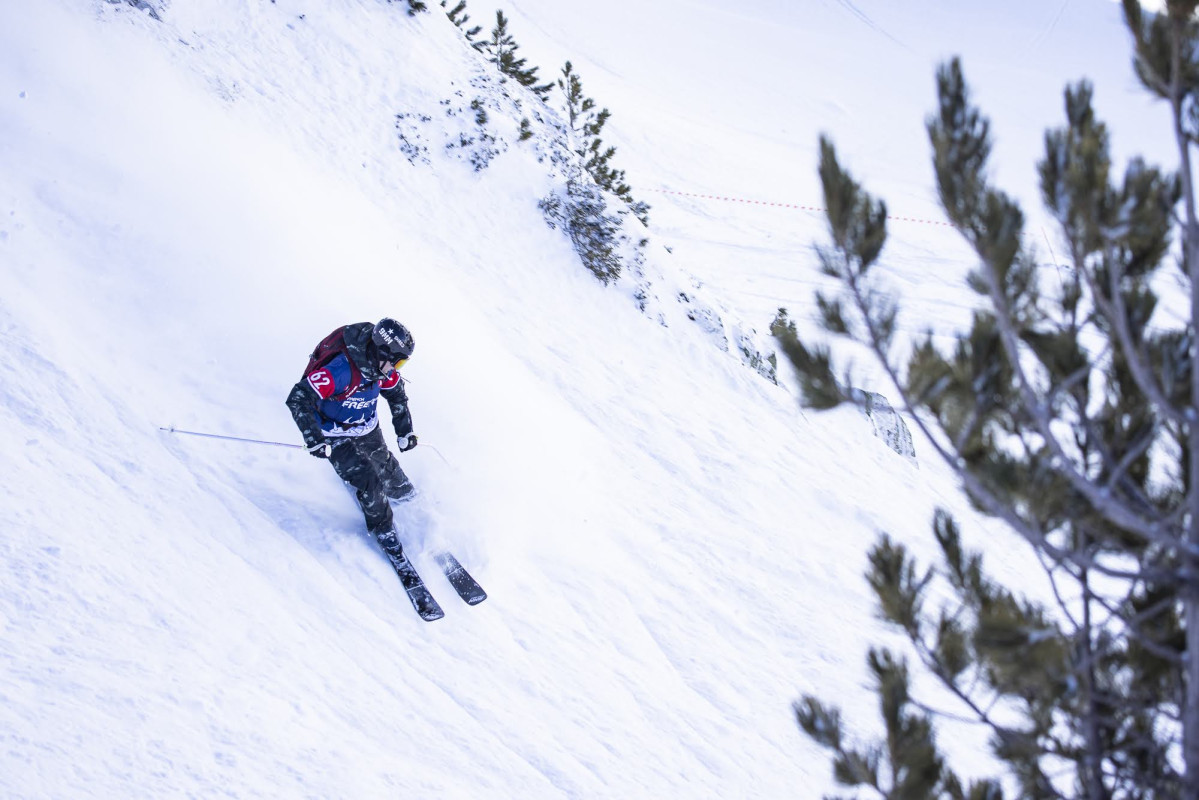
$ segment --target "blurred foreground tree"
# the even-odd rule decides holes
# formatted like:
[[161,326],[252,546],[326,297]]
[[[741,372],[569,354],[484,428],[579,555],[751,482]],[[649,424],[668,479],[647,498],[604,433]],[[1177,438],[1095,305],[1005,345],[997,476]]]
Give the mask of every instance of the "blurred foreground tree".
[[[837,297],[817,297],[829,331],[873,350],[911,415],[979,510],[1002,521],[1027,542],[1045,569],[1051,599],[1036,603],[985,575],[981,555],[964,550],[955,520],[940,510],[932,523],[941,558],[937,568],[920,568],[907,549],[884,534],[871,553],[867,575],[883,619],[903,633],[918,664],[990,734],[991,747],[1017,796],[1027,798],[1199,798],[1199,357],[1195,344],[1195,312],[1199,305],[1199,231],[1190,158],[1199,138],[1199,0],[1167,0],[1163,14],[1146,13],[1136,0],[1121,0],[1134,47],[1134,72],[1149,92],[1168,103],[1180,162],[1178,172],[1164,172],[1136,158],[1119,175],[1111,159],[1107,127],[1094,115],[1091,86],[1084,81],[1065,90],[1065,126],[1047,132],[1039,173],[1041,194],[1068,254],[1069,274],[1046,280],[1022,238],[1024,217],[1016,201],[991,185],[987,169],[991,146],[989,122],[971,101],[959,61],[944,64],[937,72],[938,107],[927,121],[939,198],[950,221],[978,256],[966,283],[981,299],[970,327],[947,352],[936,347],[931,332],[902,355],[895,339],[899,304],[880,284],[877,263],[886,239],[886,208],[842,169],[831,141],[821,138],[819,165],[832,244],[819,250],[823,270],[840,281]],[[837,782],[889,799],[943,797],[1000,800],[1001,783],[987,780],[964,788],[935,744],[933,707],[912,699],[906,660],[875,648],[868,662],[877,682],[886,739],[863,747],[847,744],[838,711],[810,695],[794,706],[802,730],[834,753]],[[812,394],[804,402],[827,406],[841,398],[828,348],[806,348],[784,316],[774,330]],[[1156,313],[1163,298],[1171,313]]]

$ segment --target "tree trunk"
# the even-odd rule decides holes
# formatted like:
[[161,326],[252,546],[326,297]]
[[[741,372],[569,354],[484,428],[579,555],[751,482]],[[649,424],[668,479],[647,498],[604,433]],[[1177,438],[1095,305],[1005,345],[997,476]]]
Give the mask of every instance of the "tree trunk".
[[[1085,729],[1086,747],[1083,773],[1088,784],[1085,794],[1089,800],[1106,800],[1108,796],[1103,771],[1104,748],[1100,731],[1101,712],[1096,697],[1095,660],[1092,614],[1092,594],[1088,571],[1083,570],[1079,576],[1083,591],[1083,617],[1081,633],[1083,640],[1083,650],[1082,677],[1086,699],[1082,722]],[[1084,544],[1089,538],[1084,535]]]
[[1181,46],[1185,33],[1185,21],[1175,18],[1173,23],[1170,88],[1176,138],[1180,153],[1180,169],[1185,207],[1185,228],[1182,245],[1191,287],[1191,394],[1189,407],[1186,411],[1188,444],[1190,449],[1187,494],[1189,517],[1184,536],[1182,564],[1183,574],[1183,617],[1186,628],[1186,649],[1184,671],[1186,681],[1185,705],[1182,711],[1183,732],[1184,796],[1199,799],[1199,556],[1199,480],[1199,421],[1196,417],[1196,404],[1199,400],[1199,348],[1196,341],[1195,314],[1199,307],[1199,222],[1196,217],[1194,186],[1189,154],[1189,140],[1184,124],[1183,109],[1184,101],[1181,78]]

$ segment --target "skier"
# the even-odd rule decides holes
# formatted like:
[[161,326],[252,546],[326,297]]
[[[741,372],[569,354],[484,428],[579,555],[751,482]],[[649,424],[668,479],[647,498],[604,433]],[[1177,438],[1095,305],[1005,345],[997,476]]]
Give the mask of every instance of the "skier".
[[376,412],[377,400],[380,395],[388,402],[400,452],[406,452],[417,446],[407,397],[399,370],[413,353],[414,341],[409,331],[394,319],[384,318],[377,324],[362,321],[336,329],[315,347],[303,376],[292,389],[286,402],[304,439],[308,452],[317,458],[328,459],[339,476],[355,490],[369,529],[390,557],[402,557],[402,550],[394,528],[392,510],[389,501],[409,498],[415,490],[384,441]]

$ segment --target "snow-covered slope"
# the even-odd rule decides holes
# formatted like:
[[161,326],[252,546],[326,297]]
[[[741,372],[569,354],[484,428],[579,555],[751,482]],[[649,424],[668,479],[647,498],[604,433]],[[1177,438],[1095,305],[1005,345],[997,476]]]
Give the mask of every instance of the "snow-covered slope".
[[[862,576],[865,549],[882,528],[928,553],[927,522],[936,503],[970,517],[937,464],[908,462],[882,446],[856,411],[801,416],[788,389],[757,374],[674,301],[695,274],[728,331],[764,330],[779,303],[801,308],[816,274],[805,248],[820,231],[817,217],[648,193],[652,190],[762,192],[755,199],[813,203],[812,127],[831,102],[817,80],[795,75],[742,97],[731,80],[720,93],[759,113],[785,88],[799,99],[766,123],[709,119],[665,141],[681,110],[655,96],[647,62],[603,61],[548,2],[524,0],[509,10],[531,58],[574,57],[591,94],[613,110],[618,162],[652,205],[649,253],[666,325],[637,309],[629,282],[602,287],[536,208],[556,179],[503,113],[490,118],[505,146],[482,171],[436,143],[415,163],[401,150],[396,115],[467,104],[488,78],[479,59],[438,9],[414,17],[382,0],[174,0],[157,20],[124,4],[46,0],[0,5],[0,511],[0,795],[16,797],[814,797],[831,784],[826,758],[796,732],[789,704],[806,690],[841,699],[856,724],[873,725],[861,654],[878,633]],[[418,350],[405,371],[421,446],[401,460],[424,494],[399,520],[448,615],[433,625],[419,621],[332,470],[297,450],[164,434],[162,426],[294,443],[298,437],[282,402],[314,343],[338,324],[395,315],[414,331]],[[665,29],[695,23],[693,48],[731,28],[718,3],[675,3],[641,20],[660,39],[625,39],[628,54],[682,47]],[[921,255],[944,258],[926,303],[951,298],[955,263],[939,230],[897,241],[898,280],[916,284],[933,271]],[[457,603],[429,560],[434,542],[451,546],[491,592],[476,609]],[[823,3],[804,29],[828,53],[860,36],[850,4]],[[880,156],[864,164],[922,200],[911,215],[933,215],[921,172]],[[733,44],[734,62],[784,59],[785,37],[755,50],[750,34]],[[926,102],[895,90],[893,114],[917,126]],[[789,19],[784,5],[761,2],[742,15],[753,25]],[[1011,541],[999,539],[1008,575],[1028,570]],[[686,71],[663,77],[664,91],[696,90]],[[1089,8],[1105,33],[1115,6]]]

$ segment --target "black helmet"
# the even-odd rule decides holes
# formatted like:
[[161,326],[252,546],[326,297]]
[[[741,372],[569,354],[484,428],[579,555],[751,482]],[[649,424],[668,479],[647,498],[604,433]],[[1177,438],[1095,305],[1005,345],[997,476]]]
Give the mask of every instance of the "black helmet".
[[414,349],[414,341],[409,331],[399,322],[390,318],[383,318],[373,329],[371,340],[379,360],[394,364],[410,357]]

